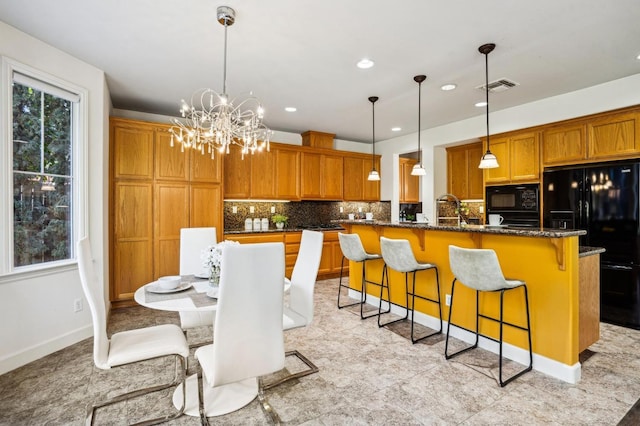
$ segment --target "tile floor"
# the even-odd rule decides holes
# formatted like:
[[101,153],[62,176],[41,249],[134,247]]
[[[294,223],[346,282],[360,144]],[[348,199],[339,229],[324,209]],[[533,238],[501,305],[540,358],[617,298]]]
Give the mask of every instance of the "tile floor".
[[[317,364],[321,372],[270,390],[266,393],[284,423],[292,425],[422,425],[426,424],[595,425],[638,424],[640,409],[633,406],[640,398],[640,332],[605,324],[601,328],[601,339],[586,355],[580,384],[571,385],[532,371],[502,389],[486,374],[488,369],[476,365],[496,366],[496,355],[476,350],[455,361],[443,360],[444,338],[437,336],[413,345],[407,339],[387,329],[379,329],[374,318],[362,321],[353,313],[335,307],[337,280],[327,280],[317,283],[315,317],[311,327],[285,332],[287,349],[297,349]],[[95,369],[92,360],[92,339],[88,339],[0,377],[0,425],[53,425],[82,424],[86,406],[91,400],[171,378],[173,363],[163,360],[105,371]],[[96,411],[96,424],[120,425],[139,420],[150,413],[171,409],[169,390],[134,402],[125,403]],[[110,321],[110,332],[168,322],[179,323],[176,314],[136,307],[113,311]],[[268,423],[255,400],[242,410],[212,420],[225,424],[259,425]],[[198,418],[183,416],[169,424],[199,425]],[[204,328],[189,336],[194,342],[211,334],[210,329]],[[294,370],[300,366],[288,363],[287,369]]]

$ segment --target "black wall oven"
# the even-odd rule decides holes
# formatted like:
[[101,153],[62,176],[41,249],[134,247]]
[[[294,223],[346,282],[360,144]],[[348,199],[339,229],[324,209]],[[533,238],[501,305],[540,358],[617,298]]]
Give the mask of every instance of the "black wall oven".
[[[486,214],[499,214],[504,218],[503,225],[514,227],[540,227],[539,190],[539,184],[524,184],[520,185],[486,186]],[[488,223],[487,219],[484,223]]]

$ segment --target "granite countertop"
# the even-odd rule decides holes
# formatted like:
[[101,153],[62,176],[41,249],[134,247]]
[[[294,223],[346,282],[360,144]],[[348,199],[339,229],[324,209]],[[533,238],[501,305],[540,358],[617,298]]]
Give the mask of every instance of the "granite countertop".
[[580,246],[579,249],[579,257],[585,257],[593,255],[598,254],[604,253],[607,249],[600,247]]
[[332,222],[348,225],[366,225],[428,230],[439,230],[459,232],[468,232],[524,236],[533,237],[557,238],[586,235],[586,230],[563,230],[543,228],[522,228],[503,226],[497,227],[493,227],[485,225],[466,225],[462,226],[432,225],[427,223],[405,222],[395,223],[386,221],[348,220],[340,220]]
[[225,229],[224,232],[225,235],[238,234],[261,233],[272,233],[295,232],[300,232],[304,230],[323,231],[344,231],[344,228],[338,224],[332,224],[328,225],[323,225],[319,227],[286,227],[282,229],[272,228],[265,230],[255,230],[233,229]]

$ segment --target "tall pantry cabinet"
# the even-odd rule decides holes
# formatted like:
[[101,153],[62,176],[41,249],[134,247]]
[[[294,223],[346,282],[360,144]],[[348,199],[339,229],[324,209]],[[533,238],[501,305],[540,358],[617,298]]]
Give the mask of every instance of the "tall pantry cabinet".
[[129,301],[140,286],[153,281],[161,276],[179,274],[179,241],[181,228],[216,226],[219,240],[223,230],[222,162],[219,155],[214,159],[193,151],[181,152],[180,146],[170,147],[169,126],[120,118],[110,118],[110,257],[111,301],[115,303]]

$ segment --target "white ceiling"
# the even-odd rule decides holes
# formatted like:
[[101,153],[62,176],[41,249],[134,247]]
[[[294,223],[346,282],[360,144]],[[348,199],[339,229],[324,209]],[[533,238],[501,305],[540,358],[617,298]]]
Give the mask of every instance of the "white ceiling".
[[[428,78],[422,86],[422,129],[485,114],[473,104],[484,98],[484,92],[475,88],[484,83],[484,57],[476,48],[491,41],[498,46],[489,56],[489,81],[505,78],[518,82],[520,86],[490,96],[491,111],[502,109],[640,73],[640,2],[636,0],[547,0],[525,1],[503,0],[408,0],[395,2],[378,0],[59,0],[0,0],[0,20],[105,71],[114,108],[177,116],[181,100],[199,88],[210,87],[221,92],[224,28],[216,20],[216,7],[225,5],[236,9],[236,23],[228,29],[229,44],[227,90],[232,98],[253,91],[266,107],[265,123],[273,129],[298,133],[308,130],[336,133],[339,139],[370,142],[372,137],[371,106],[367,98],[376,94],[376,141],[417,131],[418,86],[412,76],[425,73]],[[357,69],[355,63],[366,56],[377,64],[370,70]],[[451,82],[459,86],[452,92],[441,92],[440,85]],[[284,111],[284,106],[296,106],[298,111],[290,114]],[[403,128],[398,134],[389,130],[395,125]]]

